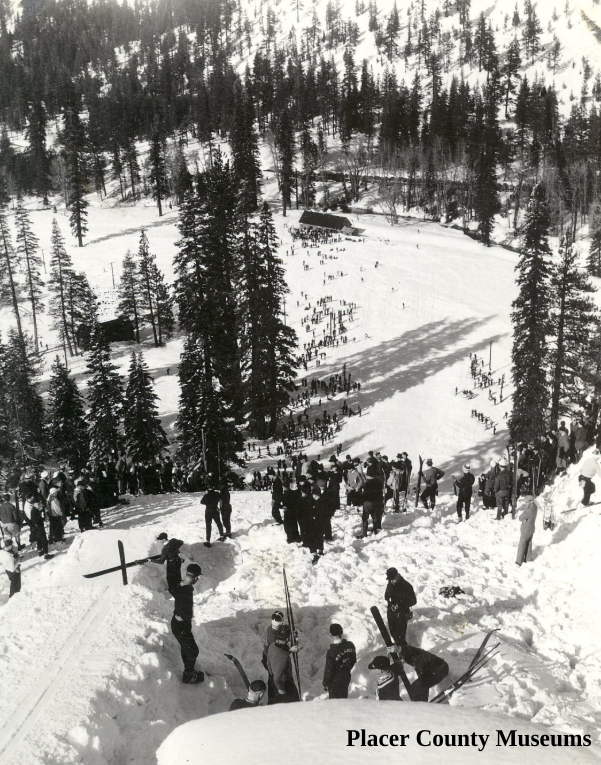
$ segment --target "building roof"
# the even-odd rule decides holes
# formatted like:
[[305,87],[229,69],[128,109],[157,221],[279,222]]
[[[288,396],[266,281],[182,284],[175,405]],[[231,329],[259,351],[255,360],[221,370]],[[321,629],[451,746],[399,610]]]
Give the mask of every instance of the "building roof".
[[337,230],[341,230],[345,228],[352,228],[352,225],[348,218],[331,214],[304,210],[299,222],[302,224],[322,227]]

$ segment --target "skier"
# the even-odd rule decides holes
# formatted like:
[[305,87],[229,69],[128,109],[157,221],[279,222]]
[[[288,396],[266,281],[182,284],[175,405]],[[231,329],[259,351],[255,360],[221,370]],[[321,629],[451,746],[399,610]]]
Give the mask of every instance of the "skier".
[[274,703],[278,694],[272,674],[269,671],[267,660],[268,651],[271,644],[275,642],[277,630],[283,624],[284,618],[282,611],[276,610],[271,614],[271,623],[266,632],[263,645],[262,664],[268,672],[268,703]]
[[367,468],[367,479],[362,491],[363,500],[362,531],[361,538],[367,537],[369,519],[371,516],[373,533],[376,534],[381,530],[382,518],[384,510],[383,491],[383,471],[376,465],[375,457],[374,462],[370,463]]
[[600,453],[598,449],[594,449],[591,455],[584,460],[580,468],[579,481],[580,485],[583,490],[583,496],[582,503],[585,507],[589,505],[591,496],[595,492],[596,488],[592,479],[596,476],[601,476],[601,468],[599,464],[599,457]]
[[199,650],[192,632],[194,586],[202,572],[199,564],[193,563],[188,565],[185,578],[178,587],[174,589],[175,606],[171,624],[172,633],[180,645],[184,670],[181,682],[188,684],[197,684],[204,681],[204,672],[195,670],[195,663]]
[[533,495],[527,495],[523,497],[524,504],[522,513],[519,518],[521,522],[521,529],[517,555],[516,563],[519,567],[524,563],[532,560],[532,541],[535,529],[536,520],[538,509],[538,504]]
[[205,547],[211,548],[211,542],[212,522],[214,521],[217,526],[220,535],[219,542],[225,539],[224,531],[219,512],[220,492],[211,487],[201,499],[201,504],[205,506],[206,542],[203,543]]
[[387,602],[387,617],[390,634],[398,646],[406,645],[406,634],[408,621],[413,617],[411,609],[417,602],[414,590],[411,584],[401,576],[396,568],[392,567],[386,571],[386,577],[388,582],[384,596]]
[[231,516],[232,510],[230,493],[227,482],[225,480],[221,482],[219,492],[220,496],[219,505],[222,523],[224,528],[224,538],[232,538],[231,530]]
[[458,522],[462,522],[462,511],[465,506],[465,517],[467,521],[470,516],[470,506],[472,494],[472,488],[474,484],[475,478],[471,471],[469,463],[463,466],[463,474],[459,479],[455,479],[454,483],[457,489],[457,504],[456,506],[458,518]]
[[351,678],[351,671],[356,662],[356,652],[354,644],[343,637],[343,627],[338,624],[332,624],[329,630],[333,640],[326,655],[326,661],[323,679],[323,688],[328,691],[330,699],[337,699],[348,698],[348,689]]
[[230,706],[229,711],[235,711],[240,709],[253,708],[259,706],[265,692],[266,688],[264,681],[260,680],[255,680],[250,683],[245,699],[234,699]]
[[502,458],[499,463],[500,472],[497,475],[494,481],[494,490],[497,508],[497,516],[494,520],[501,521],[508,511],[508,505],[510,500],[512,479],[508,467],[507,459]]
[[0,551],[0,569],[4,569],[9,579],[10,583],[9,599],[21,590],[21,573],[18,554],[17,547],[14,543],[12,538],[5,538],[4,543],[4,549]]
[[267,657],[268,672],[272,675],[277,691],[277,697],[270,703],[287,703],[299,701],[298,691],[293,680],[291,654],[299,650],[298,645],[290,646],[291,630],[288,624],[281,624],[276,631],[275,640],[268,648]]
[[[444,476],[444,472],[438,468],[433,466],[433,462],[431,458],[426,459],[427,470],[422,473],[426,486],[420,497],[424,507],[427,509],[434,509],[436,502],[436,498],[438,491],[438,480]],[[430,506],[428,506],[428,500],[430,500]]]
[[413,646],[405,645],[402,649],[401,654],[403,661],[413,667],[417,674],[417,678],[410,686],[410,697],[412,701],[423,701],[427,702],[429,699],[429,689],[440,683],[449,674],[449,666],[444,660],[437,656],[422,649]]
[[376,669],[380,671],[377,682],[376,698],[379,700],[401,700],[400,695],[400,686],[399,679],[401,667],[393,658],[392,664],[387,656],[380,655],[375,657],[368,666],[368,669],[372,670]]
[[156,562],[162,565],[166,562],[166,573],[167,587],[170,594],[175,598],[175,591],[182,583],[181,568],[183,561],[179,554],[181,548],[185,543],[181,540],[173,538],[166,542],[161,551],[161,558]]

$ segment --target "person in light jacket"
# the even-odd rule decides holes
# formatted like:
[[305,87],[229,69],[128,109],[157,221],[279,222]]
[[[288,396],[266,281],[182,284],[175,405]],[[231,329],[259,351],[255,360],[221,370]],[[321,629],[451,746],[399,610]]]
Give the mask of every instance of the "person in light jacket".
[[524,563],[532,560],[532,541],[535,529],[536,520],[538,509],[538,504],[533,495],[530,494],[523,497],[523,510],[519,518],[521,522],[521,530],[516,563],[519,567]]

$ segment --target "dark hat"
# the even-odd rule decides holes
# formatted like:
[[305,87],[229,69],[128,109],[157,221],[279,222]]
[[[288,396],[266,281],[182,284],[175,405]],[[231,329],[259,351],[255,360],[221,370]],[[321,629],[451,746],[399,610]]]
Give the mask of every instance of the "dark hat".
[[343,633],[343,629],[341,625],[336,623],[333,623],[330,627],[330,634],[335,637],[340,637]]
[[13,539],[11,538],[5,538],[4,541],[4,546],[5,548],[12,547],[13,545]]
[[433,464],[431,457],[426,460],[426,464],[431,465]]
[[159,541],[168,540],[168,536],[166,532],[161,532],[156,539]]
[[398,570],[393,567],[389,567],[386,572],[386,576],[387,580],[392,580],[398,576]]
[[249,686],[249,690],[255,692],[264,692],[266,689],[266,685],[264,681],[260,680],[253,680]]
[[198,564],[194,563],[190,563],[187,568],[187,572],[193,575],[194,576],[200,576],[202,573],[201,568]]
[[10,500],[10,494],[6,493],[2,495],[3,500],[7,502]]
[[272,613],[271,618],[272,620],[276,621],[283,622],[284,618],[282,611],[278,610],[277,610]]
[[334,463],[337,461],[337,457],[335,455],[331,455],[333,456],[330,456],[328,461]]
[[276,631],[276,640],[281,641],[286,641],[290,638],[291,632],[290,626],[287,624],[281,624]]
[[356,457],[352,459],[353,464],[361,464],[361,459],[358,457]]
[[322,493],[320,488],[318,485],[314,485],[316,486],[313,486],[311,492],[313,496],[321,496],[321,492]]
[[368,669],[375,669],[384,670],[390,668],[390,662],[388,657],[383,655],[379,655],[374,658],[372,662],[368,665]]

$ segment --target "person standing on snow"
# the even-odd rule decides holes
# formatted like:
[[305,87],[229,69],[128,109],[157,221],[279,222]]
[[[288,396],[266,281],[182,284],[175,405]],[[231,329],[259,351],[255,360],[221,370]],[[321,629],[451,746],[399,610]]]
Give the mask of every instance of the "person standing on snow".
[[494,520],[501,521],[508,511],[508,507],[511,494],[512,482],[511,474],[508,468],[507,460],[503,458],[499,463],[500,471],[495,478],[493,486],[497,508],[497,516]]
[[197,684],[204,681],[204,672],[195,670],[195,663],[198,656],[199,650],[192,632],[193,608],[194,586],[202,572],[198,564],[193,563],[187,566],[186,576],[179,586],[174,589],[175,606],[171,624],[172,633],[180,645],[182,659],[184,667],[182,682],[188,684]]
[[274,682],[273,677],[269,672],[267,661],[268,650],[271,644],[275,643],[277,630],[283,624],[284,618],[282,611],[276,610],[271,614],[271,623],[266,632],[263,645],[262,664],[268,672],[268,683],[267,687],[268,693],[268,704],[274,703],[277,696],[277,689]]
[[429,690],[441,682],[449,674],[449,666],[443,659],[431,653],[416,647],[405,645],[401,651],[401,655],[404,662],[412,666],[415,670],[418,678],[411,684],[409,690],[411,701],[422,701],[427,702],[429,699]]
[[2,534],[5,539],[15,539],[18,548],[20,545],[20,523],[19,514],[15,505],[10,502],[10,494],[7,493],[2,496],[3,501],[0,504],[0,525],[2,529]]
[[0,551],[0,569],[4,569],[9,579],[10,583],[9,599],[21,590],[21,574],[18,551],[16,546],[11,538],[6,538],[4,542],[4,549]]
[[272,675],[278,693],[273,703],[287,703],[299,701],[298,691],[293,680],[291,654],[299,651],[298,645],[290,646],[291,632],[290,625],[282,624],[277,628],[275,642],[269,646],[267,657],[268,672]]
[[362,526],[362,533],[361,537],[367,537],[369,519],[371,516],[373,533],[376,534],[381,530],[384,510],[383,483],[382,477],[384,471],[374,462],[370,462],[367,468],[367,479],[362,490],[363,503]]
[[166,573],[167,587],[170,594],[175,598],[175,592],[182,582],[181,569],[183,560],[180,556],[180,550],[184,543],[181,539],[172,538],[165,543],[161,551],[161,558],[156,562],[161,565],[166,563]]
[[224,528],[224,536],[231,539],[231,514],[232,512],[231,497],[228,485],[226,480],[223,480],[220,485],[219,493],[220,493],[219,507],[221,516],[222,523]]
[[64,541],[64,525],[66,521],[66,512],[61,503],[59,489],[54,486],[50,488],[47,500],[47,511],[48,515],[50,536],[49,540],[50,544],[58,543]]
[[601,476],[601,468],[599,464],[599,449],[594,449],[591,455],[585,458],[580,468],[579,483],[583,490],[583,495],[582,504],[588,507],[592,495],[597,490],[592,479],[596,476]]
[[523,497],[524,506],[522,506],[523,511],[519,518],[521,522],[521,529],[516,563],[519,567],[524,563],[532,560],[532,541],[535,529],[536,520],[538,509],[538,504],[533,495],[527,495]]
[[467,521],[470,516],[470,507],[472,495],[472,488],[475,482],[475,478],[471,471],[470,465],[466,463],[463,467],[463,474],[459,479],[455,479],[454,483],[457,489],[457,503],[456,508],[459,522],[463,521],[462,514],[463,508],[465,508],[465,517]]
[[[438,491],[438,481],[444,476],[444,472],[438,468],[433,466],[433,462],[431,458],[427,458],[426,463],[427,467],[426,471],[422,473],[425,483],[425,487],[420,497],[420,498],[425,509],[434,509],[436,502],[436,498]],[[430,506],[428,506],[428,499],[430,502]]]
[[204,547],[211,547],[211,542],[212,522],[216,523],[220,536],[219,538],[222,542],[225,538],[224,532],[219,511],[220,496],[220,492],[211,487],[201,499],[201,504],[205,506],[206,541],[204,543]]
[[240,709],[253,708],[259,706],[262,699],[265,693],[266,687],[264,681],[260,680],[255,680],[250,683],[245,699],[234,699],[230,706],[229,711],[235,711]]
[[483,504],[484,508],[491,509],[496,507],[496,502],[495,498],[494,485],[495,480],[499,471],[497,460],[493,459],[490,464],[489,470],[485,474],[485,481],[483,491]]
[[392,567],[386,571],[387,585],[384,597],[387,602],[387,618],[390,633],[396,645],[401,647],[407,644],[406,635],[408,622],[412,617],[411,609],[417,602],[414,590],[411,584],[401,576],[396,568]]
[[343,637],[343,627],[338,624],[331,624],[330,633],[333,639],[326,655],[326,661],[323,679],[323,687],[329,694],[329,699],[348,699],[348,689],[351,679],[351,671],[356,663],[356,650],[354,644]]

